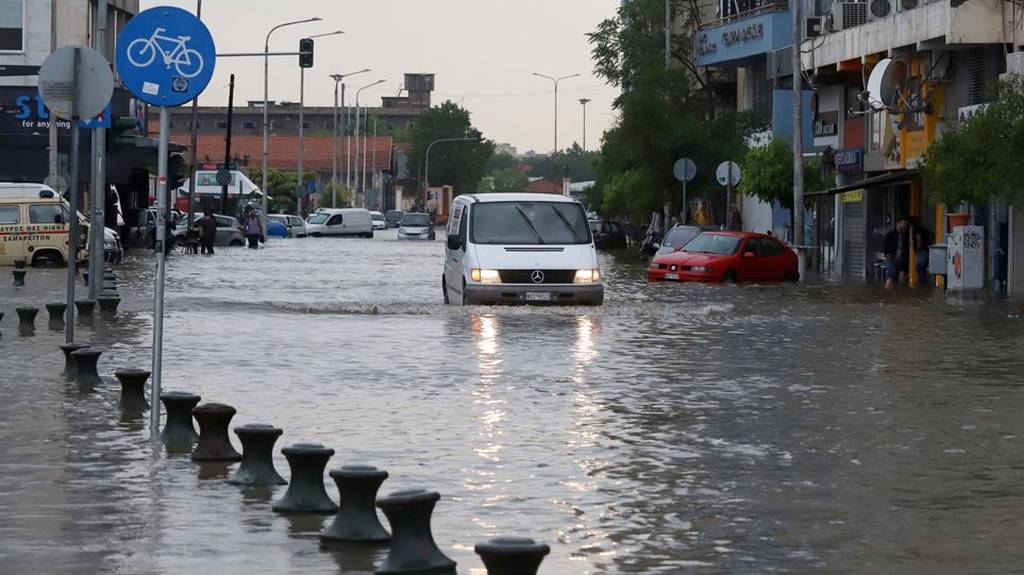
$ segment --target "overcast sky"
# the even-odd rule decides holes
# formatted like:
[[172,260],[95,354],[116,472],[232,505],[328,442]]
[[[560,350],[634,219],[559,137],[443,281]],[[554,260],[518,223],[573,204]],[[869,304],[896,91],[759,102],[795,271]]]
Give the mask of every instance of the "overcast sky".
[[[579,72],[583,76],[560,83],[559,114],[559,148],[582,139],[581,97],[593,100],[587,107],[587,148],[596,148],[601,134],[614,121],[611,105],[617,91],[594,76],[586,35],[603,19],[613,15],[619,0],[205,0],[202,18],[211,30],[219,52],[261,52],[266,32],[277,23],[317,16],[324,21],[284,28],[271,36],[271,51],[295,51],[300,37],[342,29],[346,34],[317,40],[315,67],[306,71],[305,101],[309,105],[330,105],[333,100],[333,82],[328,75],[370,68],[375,71],[351,78],[346,84],[360,86],[383,78],[388,83],[364,91],[360,102],[379,106],[381,96],[396,94],[406,73],[436,73],[435,104],[450,98],[471,111],[474,124],[490,139],[515,145],[521,153],[533,149],[539,152],[551,151],[554,143],[552,82],[531,76],[532,71],[558,77]],[[218,61],[215,76],[199,102],[208,105],[226,105],[229,73],[236,74],[235,106],[263,98],[262,58],[225,58]],[[296,57],[270,58],[270,100],[299,101],[299,71]],[[196,0],[142,0],[142,8],[169,4],[195,11]],[[349,104],[354,102],[354,89],[350,90]]]

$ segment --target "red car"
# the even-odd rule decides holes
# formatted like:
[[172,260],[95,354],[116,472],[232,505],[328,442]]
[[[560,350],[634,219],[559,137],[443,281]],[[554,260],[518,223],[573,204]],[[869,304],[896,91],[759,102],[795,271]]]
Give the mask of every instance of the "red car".
[[647,271],[648,281],[666,281],[732,282],[741,281],[795,281],[799,279],[797,255],[793,250],[772,236],[744,232],[717,231],[702,233],[686,244],[681,251],[661,255],[654,258]]

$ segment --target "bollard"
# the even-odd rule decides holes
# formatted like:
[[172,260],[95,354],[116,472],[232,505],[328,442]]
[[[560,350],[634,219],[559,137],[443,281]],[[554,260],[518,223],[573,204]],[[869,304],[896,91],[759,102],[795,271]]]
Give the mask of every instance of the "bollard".
[[72,342],[67,344],[63,344],[58,347],[63,351],[65,358],[65,366],[64,370],[66,375],[72,378],[77,377],[77,362],[71,353],[78,350],[90,347],[89,344],[78,342]]
[[82,274],[83,276],[83,282],[86,287],[88,287],[89,283],[89,273],[87,270],[83,270]]
[[288,483],[276,471],[273,461],[273,446],[284,431],[269,424],[248,424],[234,428],[234,432],[238,437],[242,445],[242,460],[234,475],[227,481],[232,484],[250,486],[269,485],[282,485]]
[[418,489],[393,492],[377,501],[377,506],[381,508],[391,525],[393,536],[389,552],[383,563],[376,569],[375,574],[419,574],[456,575],[456,563],[441,552],[434,541],[430,525],[432,512],[436,503],[441,498],[440,493]]
[[20,269],[12,269],[13,279],[13,287],[25,287],[25,282],[24,280],[28,270]]
[[201,396],[179,391],[169,391],[160,394],[160,399],[165,406],[166,416],[165,426],[160,435],[160,439],[164,444],[167,450],[174,453],[189,453],[198,437],[192,423],[192,411],[201,399]]
[[151,408],[145,397],[145,386],[152,372],[145,370],[125,369],[115,371],[114,374],[121,384],[121,393],[119,405],[122,411],[127,412],[140,412]]
[[25,269],[26,267],[26,261],[22,259],[23,260],[16,260],[14,263],[14,269]]
[[536,575],[541,563],[550,550],[548,545],[538,543],[529,538],[509,537],[499,537],[484,543],[480,543],[475,546],[475,552],[480,555],[487,570],[488,575]]
[[285,495],[271,506],[273,511],[283,513],[310,513],[329,514],[337,512],[338,508],[328,496],[324,485],[323,474],[327,462],[335,451],[316,443],[297,443],[281,450],[288,462],[291,472],[291,479]]
[[79,319],[80,322],[84,322],[91,321],[96,304],[95,300],[77,300],[75,304]]
[[49,304],[45,304],[49,317],[48,326],[51,330],[61,331],[65,329],[65,321],[64,316],[67,310],[67,305],[63,303],[53,303]]
[[231,445],[228,431],[231,420],[236,413],[236,409],[228,405],[217,403],[206,403],[193,409],[192,414],[199,425],[199,435],[198,442],[193,451],[191,457],[193,461],[239,461],[242,457]]
[[70,353],[77,366],[76,373],[76,379],[80,388],[89,388],[103,383],[98,373],[97,364],[102,351],[89,347],[83,347]]
[[101,313],[101,317],[104,319],[112,319],[116,318],[118,306],[120,302],[120,297],[105,294],[97,297],[97,301],[99,305]]
[[388,542],[391,538],[378,519],[375,504],[376,495],[382,483],[388,476],[387,472],[371,466],[359,465],[348,465],[330,471],[330,475],[334,480],[339,491],[339,511],[331,525],[320,534],[321,544],[340,542]]
[[24,308],[20,307],[15,309],[19,319],[19,333],[23,335],[32,335],[35,330],[35,319],[39,310],[36,308]]

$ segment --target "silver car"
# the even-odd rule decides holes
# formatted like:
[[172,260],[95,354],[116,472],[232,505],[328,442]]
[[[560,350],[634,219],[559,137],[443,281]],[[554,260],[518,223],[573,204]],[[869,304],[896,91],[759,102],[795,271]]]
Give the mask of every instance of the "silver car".
[[403,216],[398,228],[398,239],[403,240],[434,240],[436,237],[436,232],[429,215],[425,213],[405,213]]
[[676,225],[668,231],[657,250],[655,256],[676,252],[682,249],[685,244],[704,231],[716,229],[711,227],[704,226],[684,225]]
[[[239,223],[237,219],[233,217],[214,214],[217,226],[216,234],[214,242],[214,246],[243,246],[245,243],[245,237],[239,227]],[[173,236],[178,243],[184,242],[187,230],[186,225],[186,218],[182,218],[173,232]],[[194,213],[194,222],[205,216],[200,213]]]

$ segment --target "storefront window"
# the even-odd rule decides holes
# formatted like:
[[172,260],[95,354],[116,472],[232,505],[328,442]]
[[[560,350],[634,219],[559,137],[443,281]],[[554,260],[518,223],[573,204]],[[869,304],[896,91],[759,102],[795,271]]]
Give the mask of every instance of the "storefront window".
[[869,143],[869,151],[875,152],[882,150],[885,139],[886,126],[888,122],[888,112],[884,111],[877,111],[870,114],[869,127],[870,134]]
[[0,51],[23,51],[24,23],[24,0],[0,0]]

